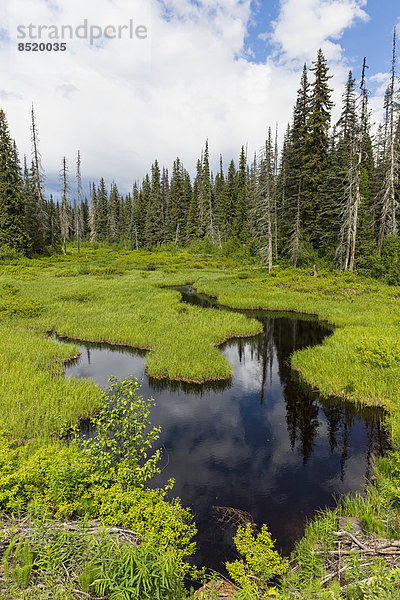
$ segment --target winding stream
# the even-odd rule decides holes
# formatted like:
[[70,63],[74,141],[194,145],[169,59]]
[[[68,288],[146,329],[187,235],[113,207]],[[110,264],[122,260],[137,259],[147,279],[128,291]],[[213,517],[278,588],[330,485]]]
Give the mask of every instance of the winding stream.
[[[385,434],[380,425],[382,411],[360,408],[348,403],[328,401],[302,388],[291,369],[289,357],[295,350],[320,343],[330,332],[323,323],[297,316],[289,317],[263,311],[250,312],[263,323],[263,333],[250,339],[233,340],[221,346],[221,351],[233,366],[234,374],[231,381],[211,383],[199,386],[149,378],[145,371],[145,352],[102,345],[80,343],[82,357],[66,366],[66,376],[93,377],[99,385],[106,386],[110,374],[122,379],[132,373],[142,381],[141,393],[146,397],[153,396],[157,402],[151,414],[152,423],[162,428],[160,442],[164,447],[163,458],[164,470],[153,482],[154,487],[162,485],[172,476],[177,480],[171,495],[180,497],[184,506],[192,507],[198,529],[196,562],[221,571],[224,562],[233,557],[232,537],[242,513],[225,510],[232,508],[249,513],[257,524],[267,523],[278,548],[287,554],[304,530],[305,520],[313,515],[317,509],[334,504],[333,495],[362,490],[371,473],[372,456],[381,454],[388,448]],[[204,307],[216,305],[211,299],[197,295],[190,287],[180,288],[182,300]]]

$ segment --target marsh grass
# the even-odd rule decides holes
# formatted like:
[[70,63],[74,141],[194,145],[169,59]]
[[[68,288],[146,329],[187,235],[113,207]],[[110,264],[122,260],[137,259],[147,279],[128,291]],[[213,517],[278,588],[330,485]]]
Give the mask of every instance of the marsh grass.
[[[91,380],[64,379],[64,363],[76,356],[78,349],[70,344],[60,344],[44,333],[54,331],[59,335],[73,339],[131,346],[148,350],[147,369],[151,377],[200,382],[231,377],[231,368],[217,348],[220,343],[232,337],[254,335],[260,331],[260,323],[240,313],[182,305],[179,293],[165,286],[193,284],[197,291],[215,296],[221,304],[234,308],[292,312],[317,316],[332,326],[335,332],[320,345],[293,354],[292,364],[302,379],[326,396],[335,395],[352,402],[386,407],[395,448],[400,442],[400,415],[398,407],[400,388],[399,340],[400,336],[400,289],[348,274],[342,275],[321,271],[317,279],[307,272],[293,269],[276,271],[269,275],[262,269],[238,264],[234,259],[212,256],[202,257],[178,250],[153,252],[116,251],[100,248],[84,248],[81,255],[57,256],[31,260],[6,257],[0,265],[0,302],[41,308],[33,311],[0,310],[0,379],[1,421],[13,438],[20,441],[49,439],[58,436],[61,430],[96,412],[101,404],[103,393]],[[398,460],[395,456],[390,464],[383,459],[379,461],[380,484],[366,494],[342,498],[334,511],[322,511],[308,526],[304,538],[298,542],[293,557],[301,569],[288,577],[287,585],[301,590],[305,597],[315,597],[318,581],[324,574],[323,552],[331,549],[339,515],[358,516],[369,532],[396,536],[399,528],[392,504],[398,501],[397,484]]]
[[[228,379],[232,376],[231,367],[216,346],[231,337],[254,335],[261,330],[260,323],[239,314],[230,314],[217,310],[203,311],[199,308],[181,304],[179,291],[164,289],[165,285],[185,283],[195,277],[208,276],[219,271],[200,269],[167,273],[163,270],[173,259],[170,254],[124,253],[118,255],[100,250],[98,258],[68,257],[63,261],[58,257],[30,263],[22,261],[20,266],[13,264],[3,267],[0,278],[0,394],[2,401],[1,422],[17,439],[47,438],[96,411],[101,393],[92,381],[80,381],[62,378],[64,364],[78,353],[77,347],[58,344],[44,333],[55,331],[59,336],[77,340],[124,345],[148,350],[147,369],[151,377],[197,382]],[[5,299],[10,304],[18,302],[21,310],[1,311]],[[180,263],[193,263],[192,257],[184,253],[173,254]],[[150,264],[157,266],[152,270],[141,270]],[[208,266],[209,258],[201,266]]]
[[[16,288],[18,295],[1,295],[41,309],[27,316],[13,314],[1,319],[1,326],[15,328],[19,332],[21,354],[13,363],[13,369],[19,373],[20,387],[12,376],[2,385],[3,397],[14,397],[14,404],[25,407],[27,392],[40,399],[51,386],[52,400],[46,399],[44,406],[82,406],[78,415],[85,414],[95,406],[95,386],[87,382],[88,388],[65,389],[75,385],[57,378],[62,369],[49,349],[54,345],[54,352],[73,354],[72,350],[59,350],[53,341],[44,351],[38,332],[55,331],[61,336],[81,341],[106,342],[148,350],[147,369],[150,377],[199,382],[227,379],[232,375],[231,367],[217,347],[228,338],[254,335],[260,331],[260,324],[240,313],[210,309],[206,311],[194,306],[182,305],[179,292],[165,287],[192,283],[198,292],[210,294],[229,307],[247,309],[265,309],[316,315],[334,327],[334,334],[324,340],[323,344],[297,352],[292,358],[292,365],[306,382],[326,396],[333,395],[349,400],[393,409],[400,394],[400,366],[398,340],[400,336],[400,289],[348,274],[322,273],[316,278],[306,271],[290,269],[266,274],[265,270],[251,266],[244,268],[228,258],[214,256],[200,257],[181,250],[152,252],[142,251],[114,251],[108,248],[85,248],[80,255],[58,256],[32,260],[11,261],[1,266],[0,277],[3,293]],[[34,346],[34,357],[44,366],[31,377],[29,365],[31,352],[23,349]],[[7,356],[14,351],[4,348],[3,360],[10,367]],[[397,424],[391,419],[392,435],[397,438]],[[61,422],[62,418],[51,411],[53,424]],[[33,429],[26,424],[36,419],[24,418],[27,433]],[[49,377],[49,383],[43,379],[34,383],[38,377]],[[67,407],[62,413],[73,419]],[[42,396],[36,390],[43,386]],[[14,429],[15,419],[10,420]]]
[[92,380],[63,379],[64,362],[79,354],[78,347],[69,345],[56,343],[46,335],[27,330],[22,326],[10,321],[0,321],[0,379],[1,423],[18,440],[29,440],[36,437],[45,438],[58,435],[62,427],[66,425],[77,424],[81,418],[87,417],[95,411],[99,404],[101,392]]
[[[242,308],[295,311],[305,314],[318,315],[320,319],[332,325],[335,332],[320,345],[297,352],[292,357],[292,367],[299,372],[303,380],[326,396],[332,395],[355,402],[383,407],[392,412],[396,410],[400,393],[400,357],[399,350],[400,328],[400,288],[357,277],[352,274],[321,273],[317,279],[311,273],[293,270],[274,272],[272,277],[266,277],[262,270],[253,271],[253,276],[244,280],[232,272],[213,279],[203,279],[196,284],[196,290],[218,296],[219,303],[236,308]],[[393,439],[400,440],[398,420],[390,418],[390,423]]]

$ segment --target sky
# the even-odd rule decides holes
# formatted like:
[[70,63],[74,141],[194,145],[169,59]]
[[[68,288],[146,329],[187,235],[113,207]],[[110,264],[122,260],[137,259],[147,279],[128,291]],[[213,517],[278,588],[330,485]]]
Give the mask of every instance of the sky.
[[[141,180],[156,159],[169,169],[178,155],[191,174],[208,138],[212,168],[216,170],[221,152],[226,167],[232,158],[237,162],[241,146],[246,145],[249,159],[262,148],[268,129],[278,127],[281,138],[291,117],[303,64],[311,65],[321,47],[333,76],[334,121],[340,112],[341,97],[349,68],[359,80],[364,55],[369,66],[367,83],[373,122],[379,122],[382,115],[382,98],[391,70],[393,27],[400,24],[400,3],[396,0],[84,0],[0,0],[0,106],[6,113],[12,137],[16,140],[20,155],[31,156],[30,113],[33,102],[48,190],[57,195],[60,189],[59,176],[63,155],[68,160],[72,190],[74,186],[76,155],[80,149],[85,186],[103,176],[109,185],[114,180],[122,193],[130,192],[134,180]],[[45,51],[26,51],[26,43],[46,44]],[[55,50],[55,44],[65,43],[65,50]]]

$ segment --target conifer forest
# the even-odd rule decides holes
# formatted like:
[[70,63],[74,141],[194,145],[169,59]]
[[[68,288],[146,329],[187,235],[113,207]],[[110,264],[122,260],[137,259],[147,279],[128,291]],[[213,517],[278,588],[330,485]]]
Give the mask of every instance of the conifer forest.
[[303,67],[291,122],[287,126],[281,148],[275,126],[271,124],[264,147],[250,157],[244,144],[236,157],[220,157],[220,167],[215,174],[210,168],[210,151],[207,140],[191,176],[178,156],[170,169],[154,161],[149,172],[133,184],[132,193],[120,195],[116,181],[108,188],[103,178],[90,184],[90,194],[83,195],[81,157],[78,150],[75,165],[67,165],[65,158],[60,159],[60,198],[47,197],[40,153],[38,129],[32,107],[32,161],[25,158],[21,166],[17,149],[9,133],[5,115],[1,112],[2,160],[1,171],[2,185],[1,208],[2,217],[1,244],[29,255],[42,254],[62,243],[63,249],[70,240],[112,243],[121,242],[133,249],[172,245],[185,248],[195,241],[205,240],[220,247],[226,243],[246,245],[253,254],[258,253],[270,271],[274,262],[283,260],[295,266],[318,260],[342,270],[365,269],[377,273],[385,269],[383,257],[397,253],[399,137],[398,86],[396,74],[395,40],[393,50],[392,78],[384,99],[384,123],[371,124],[364,62],[361,81],[356,82],[350,70],[343,96],[340,119],[332,123],[332,81],[326,61],[321,50],[310,68]]

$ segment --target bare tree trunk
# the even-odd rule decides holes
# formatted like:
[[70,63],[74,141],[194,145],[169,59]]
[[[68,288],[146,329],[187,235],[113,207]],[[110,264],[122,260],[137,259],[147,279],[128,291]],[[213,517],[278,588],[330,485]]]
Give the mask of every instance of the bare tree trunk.
[[352,235],[353,211],[354,206],[353,197],[353,149],[351,148],[350,166],[349,179],[349,195],[347,208],[345,216],[345,229],[347,229],[346,248],[345,260],[344,265],[344,270],[347,270],[349,265],[350,254]]
[[[396,27],[394,30],[393,45],[392,68],[392,72],[389,97],[388,101],[389,133],[389,146],[390,150],[389,159],[389,168],[386,179],[386,185],[383,200],[381,219],[378,240],[378,256],[381,256],[383,241],[387,230],[389,234],[396,233],[397,229],[396,216],[397,203],[395,197],[395,146],[394,123],[394,95],[395,73],[396,49]],[[387,219],[390,208],[392,210],[388,224]]]
[[271,273],[273,264],[273,234],[272,230],[271,211],[271,204],[270,189],[267,192],[267,208],[268,230],[268,269]]
[[362,104],[361,117],[359,141],[359,145],[358,160],[356,176],[356,189],[353,214],[352,240],[350,257],[349,270],[354,271],[355,253],[358,218],[358,210],[360,202],[360,189],[361,171],[362,161],[363,139],[363,135],[367,114],[367,95],[365,85],[365,69],[367,68],[366,61],[366,57],[364,57],[361,86],[362,94]]
[[80,246],[81,224],[81,163],[80,152],[78,149],[77,162],[77,202],[75,202],[75,229],[77,245],[77,253],[80,254]]
[[62,179],[63,186],[62,193],[61,218],[61,233],[63,240],[63,250],[65,256],[66,254],[66,243],[69,236],[69,204],[68,195],[69,193],[67,175],[67,170],[66,157],[63,158]]
[[42,238],[43,249],[44,249],[46,238],[46,214],[44,206],[43,178],[42,171],[41,158],[38,145],[38,135],[35,121],[34,108],[32,104],[31,115],[31,125],[32,141],[33,149],[32,147],[33,163],[33,172],[35,188],[37,196],[38,214],[38,225]]

